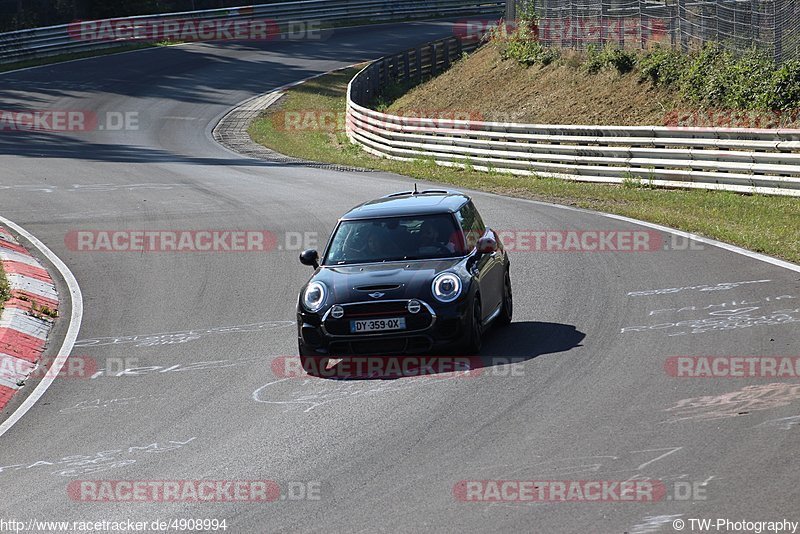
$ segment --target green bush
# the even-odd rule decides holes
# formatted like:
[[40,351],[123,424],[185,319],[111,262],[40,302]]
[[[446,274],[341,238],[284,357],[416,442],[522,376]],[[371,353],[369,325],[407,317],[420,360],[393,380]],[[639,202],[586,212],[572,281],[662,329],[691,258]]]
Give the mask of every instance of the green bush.
[[797,109],[800,105],[800,60],[792,60],[787,62],[773,72],[769,89],[766,93],[760,96],[758,104],[761,109],[779,110],[783,111]]
[[[630,52],[609,44],[602,48],[590,44],[582,64],[573,64],[593,75],[610,68],[623,75],[637,70],[641,81],[676,92],[685,100],[700,107],[732,109],[755,111],[793,110],[800,107],[800,60],[791,60],[777,67],[772,59],[755,50],[738,56],[727,50],[719,43],[710,42],[698,51],[688,54],[659,46],[647,52]],[[491,40],[498,46],[502,59],[511,59],[525,65],[537,64],[548,65],[560,58],[558,49],[543,46],[536,38],[534,22],[527,19],[511,32],[504,25],[497,28],[491,33]]]
[[620,49],[613,46],[609,45],[601,49],[594,45],[589,45],[587,52],[587,58],[585,67],[589,73],[595,74],[607,68],[613,68],[620,74],[626,74],[634,70],[637,62],[636,55],[632,52]]
[[648,80],[655,86],[669,87],[675,85],[680,79],[688,63],[688,58],[686,55],[674,50],[658,46],[645,54],[638,60],[639,69],[642,81]]
[[587,57],[583,67],[591,74],[597,74],[605,67],[601,49],[592,44],[587,48]]
[[560,54],[558,50],[554,48],[544,48],[540,55],[539,59],[542,65],[546,66],[556,61],[560,58]]
[[[643,81],[648,80],[654,85],[677,91],[682,97],[699,106],[758,111],[771,110],[791,110],[800,106],[800,61],[790,61],[777,68],[773,60],[754,49],[738,57],[718,43],[708,43],[699,51],[689,54],[659,47],[641,55],[637,62],[640,76]],[[607,53],[594,51],[594,57],[590,53],[587,66],[607,65]]]
[[502,59],[511,59],[521,64],[530,65],[540,63],[546,66],[559,58],[559,52],[555,49],[545,47],[539,42],[533,22],[522,20],[515,30],[509,32],[505,25],[501,25],[493,29],[490,35],[490,40],[497,43]]
[[607,63],[609,67],[613,67],[621,74],[626,74],[634,70],[637,60],[636,56],[634,53],[616,48],[610,48],[606,48]]
[[[777,69],[772,60],[753,50],[739,57],[723,49],[718,43],[710,43],[697,53],[690,55],[686,67],[677,84],[682,96],[699,105],[751,110],[779,109],[778,103],[795,107],[800,99],[791,97],[783,88],[776,87],[778,74],[783,69]],[[786,88],[791,86],[791,68],[783,71],[786,76],[782,81],[789,81]],[[786,102],[784,96],[790,96]]]
[[776,68],[772,60],[766,58],[756,51],[752,50],[738,59],[731,56],[731,60],[726,65],[727,69],[725,79],[730,84],[727,93],[727,98],[724,104],[728,107],[739,109],[757,109],[762,103],[764,96],[770,93]]
[[7,281],[2,265],[0,265],[0,310],[2,310],[4,302],[10,298],[10,288]]

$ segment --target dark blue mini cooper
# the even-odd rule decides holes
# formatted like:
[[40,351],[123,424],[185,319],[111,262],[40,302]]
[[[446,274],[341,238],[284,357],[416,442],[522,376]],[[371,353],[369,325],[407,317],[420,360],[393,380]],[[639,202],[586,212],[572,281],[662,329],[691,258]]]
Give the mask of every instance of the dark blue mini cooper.
[[340,219],[320,260],[317,250],[305,250],[300,257],[301,263],[315,268],[314,274],[300,292],[297,313],[299,352],[305,371],[324,369],[329,358],[370,355],[438,354],[455,350],[477,355],[481,347],[482,334],[491,323],[508,324],[512,319],[513,306],[508,256],[495,232],[485,226],[471,199],[461,192],[429,190],[397,193],[356,206]]

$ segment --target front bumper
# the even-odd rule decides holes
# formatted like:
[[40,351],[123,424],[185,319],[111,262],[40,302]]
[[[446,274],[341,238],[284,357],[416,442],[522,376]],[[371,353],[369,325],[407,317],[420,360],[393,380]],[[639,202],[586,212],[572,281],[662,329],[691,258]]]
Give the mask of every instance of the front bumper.
[[[330,315],[330,306],[317,313],[310,313],[300,308],[297,314],[298,338],[301,354],[316,354],[322,356],[342,356],[422,354],[433,354],[458,347],[469,331],[471,317],[466,301],[433,305],[417,298],[423,305],[420,313],[412,314],[406,310],[410,298],[390,301],[357,302],[341,304],[345,311],[343,318],[333,319]],[[389,317],[404,317],[407,325],[406,330],[350,334],[350,321],[354,319],[379,319]]]

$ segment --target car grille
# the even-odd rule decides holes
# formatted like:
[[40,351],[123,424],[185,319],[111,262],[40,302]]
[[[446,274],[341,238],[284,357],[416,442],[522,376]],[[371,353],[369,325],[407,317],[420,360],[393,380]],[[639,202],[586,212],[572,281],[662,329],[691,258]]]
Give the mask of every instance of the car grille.
[[[324,323],[325,329],[329,335],[340,336],[391,335],[402,335],[403,333],[424,330],[432,325],[434,318],[424,305],[418,313],[414,314],[409,313],[407,309],[408,300],[401,301],[365,302],[342,305],[345,311],[344,316],[338,320],[328,316]],[[379,332],[369,332],[357,334],[350,334],[350,321],[354,319],[390,318],[401,317],[405,318],[406,326],[405,330],[398,330]]]

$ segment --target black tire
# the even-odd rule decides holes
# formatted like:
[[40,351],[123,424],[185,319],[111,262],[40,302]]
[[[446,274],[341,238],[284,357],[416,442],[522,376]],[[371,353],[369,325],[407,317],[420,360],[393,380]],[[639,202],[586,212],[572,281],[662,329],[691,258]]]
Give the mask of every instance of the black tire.
[[504,283],[502,307],[501,312],[497,319],[497,323],[502,326],[507,326],[512,322],[513,314],[513,297],[511,285],[510,274],[508,270],[506,270]]
[[470,323],[470,328],[469,339],[466,346],[468,355],[478,355],[482,347],[482,326],[481,322],[482,316],[482,309],[480,300],[478,296],[476,296],[473,304],[472,319]]

